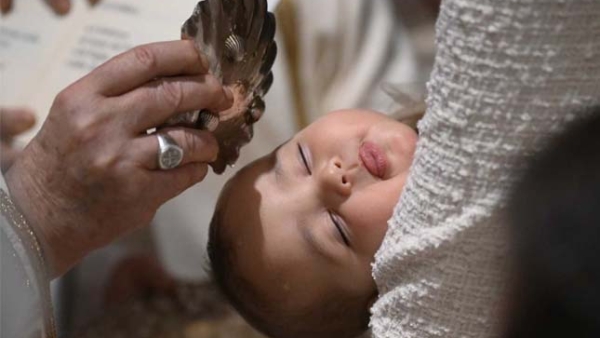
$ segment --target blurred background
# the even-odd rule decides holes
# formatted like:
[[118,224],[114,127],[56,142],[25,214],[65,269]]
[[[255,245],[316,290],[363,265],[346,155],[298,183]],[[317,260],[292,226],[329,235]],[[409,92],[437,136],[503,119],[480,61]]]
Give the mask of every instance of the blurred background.
[[[369,108],[392,114],[401,103],[393,94],[403,88],[422,96],[434,59],[434,27],[440,0],[270,0],[269,7],[276,14],[278,25],[276,38],[280,52],[273,68],[275,82],[266,98],[267,112],[256,126],[253,142],[243,149],[238,164],[220,177],[210,173],[204,181],[165,205],[156,216],[151,228],[130,235],[111,246],[93,253],[65,276],[53,283],[53,294],[61,337],[258,337],[221,299],[208,277],[205,248],[208,227],[218,193],[226,180],[239,168],[270,151],[308,123],[331,110],[354,107]],[[74,0],[71,12],[63,17],[56,16],[40,0],[16,1],[12,12],[0,20],[0,103],[4,106],[29,106],[37,111],[39,129],[55,95],[63,88],[109,58],[136,45],[156,41],[178,39],[180,26],[192,13],[197,0],[103,0],[92,8],[83,1]],[[34,134],[34,130],[20,140],[22,147]]]

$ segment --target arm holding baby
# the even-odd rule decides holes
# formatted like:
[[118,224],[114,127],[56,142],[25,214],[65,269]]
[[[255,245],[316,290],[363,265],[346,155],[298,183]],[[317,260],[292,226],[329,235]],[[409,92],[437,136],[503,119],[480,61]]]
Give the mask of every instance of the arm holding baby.
[[541,7],[538,2],[450,1],[443,2],[437,26],[437,53],[435,65],[428,87],[428,111],[419,125],[420,138],[411,172],[390,223],[390,228],[376,257],[373,274],[381,296],[372,309],[371,326],[375,337],[496,337],[502,334],[508,285],[507,227],[501,217],[506,201],[507,192],[524,168],[524,163],[544,145],[547,138],[563,128],[567,122],[585,115],[586,109],[600,103],[597,89],[600,84],[600,46],[596,42],[600,27],[597,23],[600,3],[587,1],[545,1]]

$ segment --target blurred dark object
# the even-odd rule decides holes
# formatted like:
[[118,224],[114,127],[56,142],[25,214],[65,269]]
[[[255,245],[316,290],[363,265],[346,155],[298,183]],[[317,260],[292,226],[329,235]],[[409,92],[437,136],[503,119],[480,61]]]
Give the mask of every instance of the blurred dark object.
[[147,295],[116,304],[106,309],[104,314],[79,331],[74,337],[85,338],[103,338],[107,337],[116,338],[124,337],[131,338],[260,338],[264,337],[252,329],[232,310],[222,298],[214,285],[209,283],[177,283],[174,294],[157,294]]
[[514,243],[516,274],[514,298],[510,300],[508,331],[505,338],[556,337],[566,337],[593,338],[600,337],[600,108],[595,108],[588,119],[574,123],[563,133],[549,143],[547,148],[533,161],[515,189],[508,209]]
[[108,306],[121,303],[132,298],[139,298],[148,295],[162,294],[166,295],[175,293],[176,289],[176,282],[163,267],[159,260],[154,255],[144,254],[138,254],[124,258],[113,270],[108,280],[108,284],[106,288],[105,301]]
[[435,21],[439,12],[441,0],[393,0],[398,16],[398,17],[402,19],[403,24],[409,27],[413,27],[423,23]]
[[440,7],[441,0],[393,0],[397,18],[408,31],[414,50],[421,79],[422,83],[428,81],[435,57],[436,50],[434,42],[435,40],[435,25]]

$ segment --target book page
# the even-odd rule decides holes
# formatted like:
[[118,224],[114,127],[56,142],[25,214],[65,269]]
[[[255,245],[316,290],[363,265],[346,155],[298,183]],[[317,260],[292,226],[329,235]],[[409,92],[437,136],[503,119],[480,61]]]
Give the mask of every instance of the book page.
[[9,15],[0,18],[0,105],[17,105],[29,102],[26,93],[35,91],[40,79],[44,78],[47,73],[46,69],[52,66],[53,54],[60,49],[61,44],[67,37],[69,33],[86,14],[86,9],[82,6],[74,6],[72,15],[61,18],[53,14],[49,8],[40,1],[16,1],[13,10]]
[[2,81],[1,105],[29,106],[37,112],[38,122],[34,130],[23,135],[22,139],[26,141],[31,139],[40,128],[56,95],[64,88],[110,58],[136,45],[157,41],[176,40],[180,38],[180,27],[191,14],[197,3],[197,0],[104,0],[91,9],[84,1],[72,1],[74,6],[71,13],[62,19],[51,12],[42,1],[17,1],[15,11],[0,23],[0,42]]

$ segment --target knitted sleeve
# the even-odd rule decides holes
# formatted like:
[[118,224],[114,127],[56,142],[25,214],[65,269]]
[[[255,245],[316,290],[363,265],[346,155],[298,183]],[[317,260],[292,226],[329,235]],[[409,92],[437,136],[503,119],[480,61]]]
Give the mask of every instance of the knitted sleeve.
[[426,338],[433,337],[496,337],[500,335],[509,282],[507,276],[507,230],[500,218],[507,191],[523,169],[525,161],[539,150],[546,138],[561,129],[567,122],[584,114],[587,108],[600,103],[600,0],[444,0],[436,28],[438,53],[428,87],[427,112],[420,124],[421,134],[410,176],[389,225],[389,230],[373,264],[373,274],[381,296],[373,306],[371,325],[374,337]]

